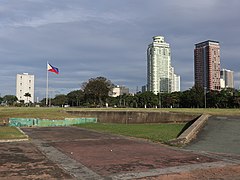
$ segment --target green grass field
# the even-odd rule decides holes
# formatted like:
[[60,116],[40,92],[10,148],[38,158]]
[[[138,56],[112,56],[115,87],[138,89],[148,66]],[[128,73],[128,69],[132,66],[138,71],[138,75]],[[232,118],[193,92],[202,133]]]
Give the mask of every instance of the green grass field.
[[19,131],[16,127],[0,127],[0,140],[4,140],[15,139],[22,139],[27,137]]
[[177,136],[181,131],[185,125],[186,124],[127,124],[129,125],[121,124],[111,124],[99,123],[96,123],[92,124],[86,124],[76,125],[79,127],[95,130],[100,132],[104,132],[109,133],[121,135],[133,137],[142,138],[150,140],[154,142],[160,142],[165,143],[170,140],[176,138]]
[[51,119],[63,119],[67,117],[71,118],[72,117],[77,117],[77,116],[69,114],[65,112],[64,108],[44,108],[20,107],[0,107],[0,119],[9,118],[32,118]]

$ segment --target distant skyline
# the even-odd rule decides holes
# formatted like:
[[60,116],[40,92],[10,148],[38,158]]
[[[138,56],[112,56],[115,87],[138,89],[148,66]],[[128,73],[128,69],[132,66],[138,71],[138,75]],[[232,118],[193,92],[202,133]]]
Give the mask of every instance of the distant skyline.
[[123,0],[119,1],[105,0],[99,1],[77,0],[1,0],[0,5],[0,62],[2,68],[0,72],[0,92],[1,96],[8,94],[15,95],[16,85],[16,74],[27,73],[35,75],[35,97],[44,98],[46,90],[46,80],[47,62],[59,68],[59,75],[49,73],[49,96],[53,98],[57,94],[64,94],[80,88],[82,83],[93,77],[103,76],[109,79],[116,85],[123,85],[130,88],[130,92],[134,92],[147,82],[147,58],[146,51],[154,36],[158,35],[163,36],[170,45],[172,55],[171,60],[177,74],[181,75],[181,92],[190,88],[194,85],[193,53],[195,44],[206,40],[215,40],[220,42],[221,69],[225,68],[234,71],[234,84],[237,89],[240,84],[240,68],[239,64],[240,56],[240,42],[238,38],[240,30],[239,16],[240,1],[236,0],[227,1],[223,0],[187,0],[183,1],[175,0],[166,1],[160,0]]

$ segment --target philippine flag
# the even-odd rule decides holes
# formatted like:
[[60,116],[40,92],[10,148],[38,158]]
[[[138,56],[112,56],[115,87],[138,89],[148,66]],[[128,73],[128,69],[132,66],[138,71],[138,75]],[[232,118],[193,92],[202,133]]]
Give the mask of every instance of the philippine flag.
[[57,74],[59,74],[59,72],[58,68],[55,67],[48,63],[47,66],[47,70],[51,72],[53,72]]

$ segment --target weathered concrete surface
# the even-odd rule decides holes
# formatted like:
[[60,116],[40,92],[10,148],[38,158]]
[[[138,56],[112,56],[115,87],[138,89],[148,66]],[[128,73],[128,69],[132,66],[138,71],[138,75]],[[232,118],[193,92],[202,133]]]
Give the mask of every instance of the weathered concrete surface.
[[[206,179],[205,176],[199,174],[198,172],[208,171],[209,177],[218,177],[214,173],[219,170],[222,171],[222,177],[232,171],[232,177],[239,177],[240,173],[235,173],[235,168],[238,168],[240,161],[229,161],[228,158],[223,159],[218,156],[213,157],[212,155],[206,154],[195,153],[191,151],[187,151],[173,148],[167,146],[133,138],[128,138],[90,131],[75,127],[59,127],[57,128],[23,128],[24,132],[26,132],[32,140],[46,155],[51,157],[56,155],[64,164],[71,162],[71,168],[66,168],[60,161],[49,158],[55,162],[58,162],[59,166],[63,168],[68,172],[78,179],[87,179],[87,175],[90,173],[90,179],[112,179],[157,178],[170,175],[170,176],[183,173],[181,177],[186,177],[185,174],[191,174],[192,171],[199,175],[197,179]],[[228,166],[234,167],[229,169],[226,173],[223,169],[230,167]],[[86,175],[81,177],[80,173],[81,173]],[[210,169],[215,170],[212,174]]]
[[202,130],[198,135],[198,137],[191,143],[187,146],[186,145],[186,149],[189,149],[199,151],[206,151],[222,153],[239,154],[240,156],[240,117],[225,117],[211,116],[208,120],[205,127]]
[[194,114],[196,115],[174,112],[166,112],[168,111],[154,112],[139,111],[127,110],[118,111],[112,110],[105,110],[98,111],[94,110],[88,111],[80,110],[82,111],[66,111],[67,113],[76,114],[80,116],[81,117],[96,117],[98,121],[98,122],[105,123],[120,123],[124,124],[135,123],[161,123],[184,122],[188,122],[196,118],[200,115]]
[[164,179],[168,180],[177,179],[192,179],[205,180],[213,178],[220,179],[236,179],[240,177],[240,156],[228,154],[205,153],[201,152],[196,153],[191,150],[184,150],[133,138],[129,138],[91,131],[75,127],[48,127],[44,128],[21,128],[30,138],[30,142],[24,142],[0,143],[0,179],[89,179],[93,180],[106,179]]
[[207,114],[204,114],[202,115],[187,128],[177,139],[173,140],[170,142],[169,143],[173,145],[185,145],[196,138],[197,135],[202,129],[207,122],[209,117],[211,116]]
[[69,157],[57,149],[44,143],[43,141],[39,140],[34,140],[33,143],[51,160],[55,162],[75,177],[79,179],[90,179],[88,180],[97,179],[102,179],[101,176],[100,176],[91,170],[80,163]]

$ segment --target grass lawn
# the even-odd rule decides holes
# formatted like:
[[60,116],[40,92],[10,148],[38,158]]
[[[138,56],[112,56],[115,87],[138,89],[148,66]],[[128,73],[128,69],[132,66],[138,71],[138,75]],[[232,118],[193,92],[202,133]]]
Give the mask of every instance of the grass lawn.
[[64,108],[47,108],[29,107],[0,107],[0,119],[15,118],[31,118],[50,119],[62,119],[66,118],[79,117],[74,115],[66,113],[64,110]]
[[91,124],[84,124],[76,125],[79,127],[96,130],[97,131],[104,132],[121,135],[133,137],[142,138],[150,140],[154,142],[160,142],[165,143],[170,140],[176,138],[177,136],[181,131],[185,125],[186,124],[127,124],[129,125],[123,124],[113,124],[97,123],[93,123]]
[[0,140],[15,139],[22,139],[27,137],[19,131],[16,127],[0,127]]

